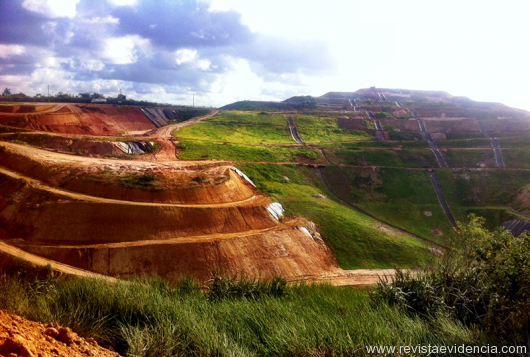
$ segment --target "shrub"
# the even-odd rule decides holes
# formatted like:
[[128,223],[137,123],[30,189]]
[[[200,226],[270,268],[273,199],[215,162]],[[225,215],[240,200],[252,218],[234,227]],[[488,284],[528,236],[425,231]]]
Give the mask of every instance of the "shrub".
[[372,301],[385,301],[391,305],[398,306],[411,314],[417,314],[427,318],[434,318],[439,312],[449,315],[467,325],[479,325],[490,338],[517,341],[527,341],[530,330],[530,248],[530,237],[526,234],[516,238],[510,232],[499,229],[491,231],[484,228],[485,220],[470,214],[470,221],[467,225],[459,223],[458,228],[453,235],[453,251],[448,253],[443,261],[420,272],[417,276],[397,271],[394,281],[390,283],[381,281],[372,296]]

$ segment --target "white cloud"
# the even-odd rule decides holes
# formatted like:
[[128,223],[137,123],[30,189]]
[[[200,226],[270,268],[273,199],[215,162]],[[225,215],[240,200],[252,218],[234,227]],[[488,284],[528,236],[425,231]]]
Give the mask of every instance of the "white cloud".
[[23,0],[22,6],[28,10],[35,12],[41,13],[47,17],[52,18],[68,17],[73,18],[76,16],[76,6],[80,0]]
[[192,61],[196,58],[197,54],[197,50],[182,49],[175,51],[175,60],[178,66],[179,65]]
[[135,6],[138,4],[138,0],[109,0],[110,3],[115,6]]
[[199,70],[203,71],[207,71],[211,70],[210,65],[211,67],[211,61],[206,59],[202,59],[197,61],[196,62],[196,66]]
[[21,55],[26,53],[26,49],[24,46],[20,45],[10,45],[0,44],[0,58],[6,58],[14,56]]
[[138,58],[138,52],[147,53],[150,46],[150,41],[142,38],[136,35],[132,36],[128,36],[116,38],[109,38],[104,40],[103,50],[101,53],[101,58],[106,62],[112,64],[128,64],[135,63]]
[[112,15],[109,15],[105,17],[96,17],[84,19],[81,20],[82,23],[91,24],[119,24],[119,19],[111,16]]

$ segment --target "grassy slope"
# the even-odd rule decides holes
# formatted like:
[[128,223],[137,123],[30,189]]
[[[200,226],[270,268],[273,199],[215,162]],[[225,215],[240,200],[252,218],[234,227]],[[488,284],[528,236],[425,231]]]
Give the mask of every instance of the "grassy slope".
[[[438,242],[443,243],[443,237],[432,235],[431,230],[438,229],[446,234],[451,231],[451,227],[440,206],[427,172],[422,170],[411,170],[392,168],[382,168],[375,171],[368,169],[340,167],[328,167],[323,171],[327,181],[334,189],[336,194],[342,199],[385,221],[418,235]],[[431,213],[431,216],[424,215],[426,211]]]
[[[423,242],[411,237],[385,233],[377,228],[378,224],[375,220],[348,208],[333,200],[316,198],[312,195],[319,194],[329,195],[319,183],[313,171],[304,166],[296,165],[250,164],[240,164],[239,167],[257,184],[259,189],[265,192],[272,193],[284,206],[289,214],[307,217],[317,224],[324,238],[334,252],[342,268],[346,269],[365,268],[390,268],[395,266],[410,267],[425,261],[429,256]],[[289,178],[289,182],[285,180],[284,176]]]
[[288,128],[286,125],[282,127],[276,126],[243,125],[235,123],[200,123],[189,127],[183,128],[175,133],[177,139],[191,139],[233,143],[242,144],[292,144],[293,141]]
[[282,147],[273,147],[251,146],[232,144],[225,144],[214,142],[195,140],[180,139],[180,146],[183,150],[179,155],[180,160],[193,160],[212,159],[236,161],[280,162],[296,162],[298,157],[303,157],[311,159],[316,159],[320,156],[317,151],[301,147],[294,147],[290,148]]
[[301,138],[308,143],[342,142],[349,141],[364,141],[373,139],[373,135],[362,131],[344,130],[339,128],[335,117],[316,116],[302,115],[297,115],[295,118]]
[[349,149],[339,149],[332,152],[332,155],[335,157],[337,162],[348,165],[369,165],[395,167],[436,167],[437,163],[432,151],[425,149],[384,150]]
[[473,342],[473,335],[467,330],[446,319],[440,319],[433,323],[409,316],[384,304],[371,304],[367,293],[349,288],[335,288],[328,286],[311,286],[289,287],[284,298],[265,297],[258,300],[237,299],[221,301],[210,301],[200,288],[185,281],[172,285],[156,280],[152,280],[122,284],[113,284],[88,279],[64,281],[49,280],[28,284],[16,279],[1,277],[0,288],[5,294],[0,295],[0,308],[40,322],[57,322],[72,329],[83,336],[93,336],[102,344],[110,344],[122,354],[145,357],[196,356],[366,356],[365,345],[449,345]]
[[486,165],[486,167],[496,167],[496,163],[493,149],[476,149],[470,150],[454,149],[450,149],[443,154],[450,168],[451,167],[478,167],[482,164]]
[[[285,115],[236,112],[223,112],[211,118],[208,123],[197,124],[174,132],[174,136],[180,143],[181,152],[179,158],[183,160],[191,160],[212,159],[238,161],[276,162],[296,162],[299,157],[314,160],[320,159],[320,155],[317,150],[306,148],[295,144],[290,134]],[[258,145],[287,144],[294,147],[276,147],[260,146]]]
[[457,220],[466,221],[467,214],[475,213],[486,218],[489,229],[500,225],[506,220],[515,218],[528,220],[528,217],[521,217],[517,212],[513,210],[512,204],[519,190],[530,182],[530,171],[514,170],[509,171],[503,170],[476,171],[462,170],[458,171],[444,170],[438,170],[438,177],[444,191],[444,194]]
[[217,115],[208,119],[207,122],[226,124],[233,124],[237,123],[242,124],[269,125],[286,126],[287,122],[286,115],[280,114],[251,113],[247,112],[229,111],[224,111]]

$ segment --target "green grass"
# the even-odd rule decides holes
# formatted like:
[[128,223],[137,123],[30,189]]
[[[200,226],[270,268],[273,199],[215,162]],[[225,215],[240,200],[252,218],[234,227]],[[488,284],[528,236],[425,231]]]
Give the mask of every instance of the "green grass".
[[487,227],[491,229],[497,227],[505,221],[512,219],[518,219],[529,220],[519,211],[526,211],[527,207],[522,207],[516,203],[516,199],[521,189],[530,183],[530,171],[514,170],[509,171],[503,170],[474,171],[464,170],[457,171],[447,170],[437,170],[437,174],[446,199],[456,219],[463,222],[467,222],[468,213],[475,213],[480,216],[487,218]]
[[334,117],[308,116],[310,115],[297,115],[294,117],[297,125],[299,129],[310,127],[324,127],[329,128],[338,129],[338,123],[337,125],[338,120]]
[[72,329],[83,336],[93,336],[102,344],[110,344],[123,355],[147,357],[194,356],[366,356],[366,345],[449,345],[475,342],[469,330],[442,317],[434,323],[408,316],[399,310],[389,307],[386,303],[372,304],[366,292],[348,288],[336,288],[329,286],[295,286],[287,288],[287,296],[282,298],[266,297],[257,300],[233,299],[220,301],[212,300],[189,280],[171,284],[158,280],[145,280],[136,282],[115,284],[90,279],[34,281],[30,283],[4,276],[0,278],[0,288],[4,293],[0,298],[0,308],[43,323],[55,322]]
[[[423,242],[415,238],[386,232],[377,228],[381,225],[372,218],[346,207],[330,199],[320,199],[312,196],[316,194],[329,195],[319,182],[313,171],[305,166],[293,165],[253,164],[239,164],[238,166],[255,182],[260,190],[271,194],[284,205],[287,214],[306,217],[315,222],[318,226],[325,240],[333,251],[341,267],[345,269],[368,268],[391,268],[395,266],[410,267],[423,263],[430,257]],[[289,182],[285,180],[284,176],[289,178]]]
[[225,124],[247,124],[264,125],[268,125],[287,126],[287,121],[286,116],[282,114],[270,114],[265,112],[259,113],[253,113],[233,111],[223,111],[217,115],[206,120],[209,122]]
[[307,143],[334,142],[348,141],[369,140],[373,140],[373,135],[367,133],[362,131],[357,131],[329,128],[306,127],[304,128],[299,128],[299,132],[302,139]]
[[506,167],[511,168],[523,168],[527,169],[530,168],[530,150],[518,149],[502,149],[502,153],[503,157]]
[[214,141],[241,144],[290,144],[294,142],[291,136],[287,124],[283,127],[271,126],[243,125],[235,123],[231,124],[209,123],[200,123],[174,132],[174,134],[177,140],[184,139],[190,139]]
[[393,130],[392,131],[390,126],[390,128],[386,128],[384,124],[384,129],[389,131],[389,135],[391,140],[409,141],[416,140],[422,141],[423,139],[421,135],[417,133],[407,132],[397,132]]
[[424,148],[428,148],[428,143],[423,140],[421,141],[364,141],[350,142],[332,143],[328,143],[320,144],[319,147],[340,148],[350,149],[355,148],[398,148],[400,145],[402,148],[417,149]]
[[446,136],[447,140],[452,140],[471,139],[480,139],[485,138],[484,134],[480,132],[475,132],[471,133],[446,133]]
[[445,157],[449,167],[478,167],[482,164],[484,164],[488,167],[496,167],[495,155],[493,149],[473,149],[469,150],[463,149],[451,149],[441,154]]
[[263,162],[296,162],[299,157],[310,159],[319,159],[319,154],[316,150],[300,147],[294,147],[290,148],[276,147],[249,146],[234,144],[224,144],[207,141],[193,140],[180,140],[180,146],[183,150],[179,155],[179,159],[184,160],[203,160],[212,159],[219,160],[240,161]]
[[386,150],[340,149],[333,151],[333,155],[343,164],[350,165],[369,165],[395,167],[437,167],[437,162],[431,150],[423,149]]
[[508,171],[504,170],[473,171],[467,170],[451,171],[449,170],[437,170],[438,176],[446,197],[450,204],[454,201],[457,205],[482,207],[489,206],[506,206],[511,204],[515,199],[520,189],[527,185],[530,181],[530,172],[522,170],[512,170]]
[[[323,171],[327,181],[334,189],[336,194],[345,201],[358,207],[372,215],[382,220],[420,236],[443,244],[444,237],[432,234],[432,230],[439,229],[446,235],[452,231],[451,226],[439,204],[427,172],[422,170],[411,170],[391,168],[381,168],[376,170],[359,168],[337,167],[327,167]],[[431,213],[429,217],[425,212]]]
[[499,145],[503,148],[507,147],[511,148],[515,148],[519,147],[526,148],[530,146],[530,135],[525,135],[523,136],[516,136],[504,138],[498,138]]
[[477,138],[473,139],[449,140],[441,140],[436,142],[439,147],[454,148],[478,148],[482,147],[485,148],[491,147],[491,141],[487,138]]

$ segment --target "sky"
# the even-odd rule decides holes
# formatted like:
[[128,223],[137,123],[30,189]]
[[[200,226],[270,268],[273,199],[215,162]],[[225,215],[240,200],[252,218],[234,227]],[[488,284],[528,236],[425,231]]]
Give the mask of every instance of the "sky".
[[295,95],[319,96],[331,91],[353,91],[369,87],[448,91],[452,95],[466,96],[474,100],[500,102],[513,107],[530,110],[527,86],[530,82],[530,1],[418,0],[304,0],[0,0],[0,88],[10,88],[12,93],[46,94],[49,86],[51,94],[93,92],[115,97],[120,91],[129,98],[167,103],[202,106],[220,106],[240,100],[283,100]]

